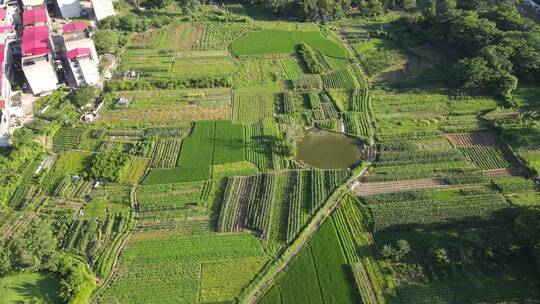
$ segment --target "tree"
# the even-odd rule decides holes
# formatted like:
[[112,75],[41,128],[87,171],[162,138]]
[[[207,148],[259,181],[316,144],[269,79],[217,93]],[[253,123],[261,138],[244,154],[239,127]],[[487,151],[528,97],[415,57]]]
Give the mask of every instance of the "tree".
[[[120,36],[121,34],[117,32],[110,29],[101,29],[96,32],[92,37],[94,41],[96,49],[99,54],[104,54],[108,53],[113,54],[117,53],[117,51],[120,45],[121,40]],[[104,20],[118,20],[116,19],[110,19],[108,18]],[[108,25],[112,28],[114,28],[117,26]]]
[[93,104],[94,101],[98,95],[98,91],[95,87],[91,86],[85,84],[85,85],[80,86],[78,90],[74,91],[72,95],[72,101],[79,107],[83,107],[89,104]]
[[145,6],[151,8],[163,8],[168,6],[174,2],[174,0],[147,0],[143,2]]
[[396,241],[396,247],[393,246],[389,244],[384,244],[381,250],[381,255],[386,258],[391,259],[397,262],[404,258],[411,250],[409,243],[405,240],[401,239]]
[[430,254],[433,258],[436,263],[440,265],[446,265],[450,264],[450,259],[448,255],[446,248],[436,247],[430,250]]
[[200,0],[182,0],[181,3],[182,10],[190,15],[198,11],[201,5]]
[[130,156],[127,155],[120,152],[110,152],[97,154],[94,158],[92,162],[92,166],[90,170],[90,175],[95,178],[102,179],[113,182],[118,182],[123,174],[127,168],[130,161]]
[[407,11],[411,11],[415,9],[416,9],[417,5],[417,1],[415,0],[403,0],[401,5],[403,10]]
[[13,146],[17,149],[25,147],[33,146],[35,145],[34,136],[33,132],[29,129],[25,128],[19,128],[21,129],[16,129],[11,137],[12,143],[13,141]]
[[83,304],[88,302],[88,299],[91,293],[94,289],[96,285],[93,277],[87,265],[80,261],[78,261],[71,257],[67,256],[63,256],[59,262],[58,271],[61,277],[60,284],[60,295],[66,303],[79,304]]
[[33,271],[43,269],[47,269],[56,263],[58,257],[56,249],[57,241],[52,232],[50,224],[47,220],[37,218],[33,220],[27,225],[15,232],[9,242],[9,247],[11,252],[12,262],[17,269],[28,269]]
[[294,124],[286,124],[284,128],[285,136],[285,140],[291,143],[292,144],[296,145],[301,138],[303,137],[304,133],[302,127],[298,125]]
[[0,242],[0,276],[8,273],[12,271],[11,254],[10,250],[8,248],[7,244],[5,243]]

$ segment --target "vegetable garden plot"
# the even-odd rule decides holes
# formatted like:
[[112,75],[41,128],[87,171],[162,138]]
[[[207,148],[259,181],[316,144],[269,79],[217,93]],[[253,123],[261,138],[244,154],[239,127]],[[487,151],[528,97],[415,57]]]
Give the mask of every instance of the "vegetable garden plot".
[[265,140],[265,130],[269,130],[263,126],[269,122],[263,121],[258,122],[250,125],[245,125],[245,141],[246,145],[245,150],[245,156],[247,160],[253,163],[262,171],[272,168],[273,164],[272,163],[273,158],[272,155],[272,148],[271,143]]
[[202,104],[206,105],[217,104],[225,104],[231,101],[231,93],[230,89],[222,88],[208,88],[206,89],[200,89],[156,90],[121,91],[118,96],[131,99],[129,107],[144,110],[153,109],[161,107],[169,107],[173,105]]
[[355,89],[360,86],[355,76],[351,72],[350,68],[347,66],[346,68],[342,69],[323,75],[322,77],[325,88],[329,89],[334,88]]
[[193,264],[186,264],[168,265],[167,267],[151,268],[140,268],[132,267],[128,269],[122,269],[118,271],[110,285],[103,294],[98,297],[97,303],[114,303],[118,302],[130,304],[149,303],[166,303],[171,304],[180,302],[191,303],[197,303],[199,295],[199,278],[201,270],[200,264],[191,263]]
[[304,73],[296,57],[292,57],[294,58],[280,59],[279,61],[288,78],[291,79],[302,77]]
[[230,106],[225,106],[221,105],[213,106],[181,105],[172,105],[152,108],[144,110],[130,108],[121,110],[111,110],[103,114],[97,119],[96,124],[109,127],[135,127],[139,128],[146,127],[186,127],[191,122],[202,120],[223,119],[228,119],[232,116]]
[[265,255],[261,246],[255,236],[248,234],[208,235],[193,235],[189,236],[171,235],[165,235],[157,236],[153,233],[152,238],[147,238],[144,233],[133,234],[122,253],[120,260],[122,266],[129,267],[157,266],[177,263],[211,261],[250,257],[260,257]]
[[451,144],[455,147],[466,147],[487,146],[492,146],[490,147],[498,146],[496,135],[494,133],[486,132],[472,132],[470,133],[455,133],[446,135]]
[[204,191],[207,187],[206,182],[192,183],[161,184],[153,185],[144,185],[140,187],[137,193],[137,199],[139,210],[143,212],[148,211],[171,210],[180,209],[188,205],[198,205],[203,203],[206,199]]
[[264,265],[267,260],[265,257],[259,257],[255,258],[246,258],[227,261],[208,262],[202,264],[201,279],[201,301],[206,303],[222,301],[229,301],[235,298],[240,292],[256,275]]
[[463,224],[467,226],[477,226],[486,223],[503,222],[508,220],[511,208],[505,200],[495,192],[486,190],[460,194],[456,197],[443,197],[428,199],[416,199],[400,201],[391,201],[378,203],[369,205],[374,218],[375,226],[375,231],[402,229],[411,229],[418,226],[438,226],[450,224]]
[[483,170],[492,170],[496,169],[509,168],[511,165],[501,150],[495,147],[485,146],[479,146],[475,147],[458,148],[465,155],[476,165]]
[[[301,230],[311,215],[319,209],[327,197],[347,176],[346,170],[306,170],[304,171],[290,171],[283,177],[278,178],[276,174],[264,174],[248,177],[237,177],[229,178],[225,192],[218,226],[221,232],[228,232],[237,231],[245,227],[258,230],[264,239],[269,239],[273,224],[286,225],[287,240],[291,241]],[[276,205],[289,205],[288,210],[282,210],[285,214],[275,214],[273,211]],[[287,183],[280,183],[284,178]]]
[[57,131],[53,138],[53,151],[58,152],[68,150],[75,148],[79,143],[81,139],[81,136],[85,129],[83,128],[64,127]]
[[232,118],[234,123],[243,123],[245,124],[254,123],[265,118],[272,117],[274,110],[274,104],[276,97],[274,94],[270,94],[260,93],[256,94],[252,93],[235,93],[233,100],[233,113]]
[[197,181],[206,180],[210,179],[211,174],[210,169],[210,165],[201,164],[203,165],[179,166],[172,168],[155,168],[150,170],[142,182],[142,184],[153,185],[153,184],[172,183],[180,182]]
[[170,138],[164,139],[159,139],[156,144],[153,155],[152,160],[152,167],[157,168],[167,168],[174,167],[177,162],[180,150],[182,139]]
[[230,43],[247,31],[252,31],[257,29],[255,25],[251,23],[239,22],[229,22],[226,27],[222,22],[202,22],[203,31],[198,41],[194,45],[192,49],[195,50],[227,50]]
[[371,128],[369,122],[368,114],[362,112],[358,113],[354,112],[347,112],[343,114],[343,118],[345,126],[345,132],[356,135],[365,137],[369,137],[371,134]]

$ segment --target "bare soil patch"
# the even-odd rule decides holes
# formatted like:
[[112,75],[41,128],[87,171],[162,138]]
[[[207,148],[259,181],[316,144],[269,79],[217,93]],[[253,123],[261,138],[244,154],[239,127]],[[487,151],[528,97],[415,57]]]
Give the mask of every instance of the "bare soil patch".
[[365,183],[361,183],[357,185],[354,189],[355,194],[361,196],[365,196],[386,193],[399,192],[403,191],[412,190],[434,188],[448,188],[452,186],[443,179],[427,179],[406,180],[400,181],[383,182]]
[[466,147],[487,146],[498,147],[499,145],[495,134],[491,132],[472,132],[470,133],[457,133],[447,134],[447,138],[454,147]]

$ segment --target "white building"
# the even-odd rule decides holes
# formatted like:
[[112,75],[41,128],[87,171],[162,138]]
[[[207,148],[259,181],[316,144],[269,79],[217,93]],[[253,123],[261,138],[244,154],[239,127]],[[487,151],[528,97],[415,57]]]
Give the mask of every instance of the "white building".
[[24,30],[21,44],[22,50],[22,68],[29,85],[34,95],[37,95],[55,90],[57,87],[58,80],[54,65],[51,49],[49,30],[48,26],[36,26]]
[[62,38],[63,36],[65,51],[65,58],[68,64],[67,75],[70,86],[75,87],[79,87],[85,84],[95,86],[100,86],[99,67],[99,59],[92,39],[91,39],[86,23],[79,23],[64,24]]
[[11,100],[11,86],[7,77],[8,67],[9,67],[8,60],[8,50],[9,48],[2,44],[0,47],[0,65],[1,63],[0,72],[0,146],[5,146],[9,145],[9,139],[11,119],[10,120]]
[[38,7],[43,7],[47,4],[45,4],[45,0],[21,0],[23,8],[27,8]]
[[115,15],[115,12],[113,4],[111,0],[91,0],[92,5],[97,21],[99,21],[108,17],[111,16]]
[[12,122],[11,119],[12,110],[11,99],[11,85],[9,79],[11,62],[10,61],[10,44],[16,37],[16,32],[14,26],[14,14],[18,12],[18,5],[8,4],[5,3],[0,10],[0,146],[6,146],[10,144],[9,137]]
[[56,0],[55,2],[62,17],[62,18],[66,19],[73,18],[77,18],[80,16],[81,12],[81,8],[80,1],[78,0]]

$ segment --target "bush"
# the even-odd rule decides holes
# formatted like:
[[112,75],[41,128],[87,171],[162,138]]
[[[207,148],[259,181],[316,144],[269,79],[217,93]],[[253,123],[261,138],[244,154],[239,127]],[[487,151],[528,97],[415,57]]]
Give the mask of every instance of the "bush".
[[115,31],[108,29],[103,29],[96,32],[92,37],[94,41],[96,49],[99,54],[106,54],[104,53],[116,54],[121,45],[125,45],[125,38],[119,33]]
[[91,86],[84,84],[86,85],[83,85],[77,90],[73,92],[71,98],[74,103],[79,107],[83,107],[89,104],[93,104],[95,99],[98,95],[98,91],[95,87]]
[[100,178],[112,182],[118,182],[121,178],[125,171],[128,167],[130,160],[130,156],[119,152],[108,152],[106,153],[101,153],[95,156],[92,162],[92,166],[90,170],[90,174],[95,178]]
[[164,89],[173,89],[196,88],[231,87],[231,81],[229,77],[220,77],[206,76],[208,77],[187,78],[183,79],[165,80],[151,80],[147,81],[143,80],[114,80],[106,83],[104,89],[107,91],[141,90]]
[[87,303],[90,295],[96,286],[94,279],[87,265],[80,261],[78,261],[71,257],[65,256],[60,260],[58,271],[61,277],[60,284],[60,295],[65,302],[65,303],[80,304]]
[[321,74],[325,71],[321,65],[317,59],[315,51],[308,45],[304,43],[301,43],[298,48],[298,52],[302,58],[309,72],[313,74]]

